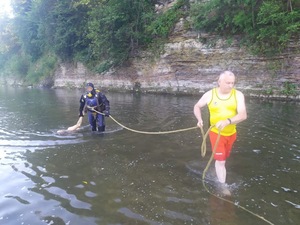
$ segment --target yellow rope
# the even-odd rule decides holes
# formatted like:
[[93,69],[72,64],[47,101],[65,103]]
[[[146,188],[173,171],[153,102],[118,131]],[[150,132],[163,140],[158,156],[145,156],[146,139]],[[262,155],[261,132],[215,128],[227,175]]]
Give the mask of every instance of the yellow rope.
[[[160,134],[168,134],[182,132],[196,129],[198,128],[197,126],[188,128],[181,129],[169,131],[162,131],[150,132],[137,130],[127,127],[119,122],[113,117],[110,114],[109,118],[110,118],[116,123],[123,128],[132,132],[143,134],[159,135]],[[93,110],[93,111],[99,114],[104,115],[106,115],[105,114],[98,111],[94,109]]]
[[[217,139],[211,155],[209,160],[203,172],[202,178],[202,182],[203,186],[208,193],[213,196],[219,199],[234,205],[239,208],[245,211],[262,220],[271,225],[275,225],[274,224],[263,217],[249,210],[244,207],[237,204],[229,200],[219,196],[209,191],[205,184],[205,176],[208,169],[213,159],[214,154],[218,145],[220,138],[220,130],[219,130]],[[167,134],[181,132],[192,130],[197,128],[199,127],[194,127],[188,128],[169,131],[163,131],[153,132],[141,131],[129,128],[119,122],[114,118],[110,115],[109,117],[116,123],[120,126],[127,130],[137,133],[144,134]],[[210,126],[210,127],[204,135],[203,127],[199,128],[201,129],[201,133],[203,138],[201,146],[201,156],[204,157],[206,153],[207,148],[206,145],[206,140],[209,133],[213,126]],[[102,115],[106,115],[94,109],[91,109],[95,112]]]
[[[220,130],[219,130],[217,139],[214,146],[211,156],[203,172],[202,179],[204,181],[206,173],[213,159],[213,157],[215,153],[217,147],[219,143],[220,137]],[[203,139],[201,147],[201,156],[204,157],[206,153],[206,140],[208,135],[210,131],[214,126],[210,126],[210,127],[205,134],[202,127],[200,128],[201,130],[202,135]]]
[[119,125],[125,129],[126,129],[133,132],[143,134],[156,134],[154,135],[161,134],[168,134],[182,132],[191,130],[196,129],[197,129],[197,127],[193,127],[181,129],[169,131],[165,131],[151,132],[135,130],[127,127],[120,123],[114,118],[111,115],[110,117],[111,119]]
[[[219,143],[220,137],[220,130],[219,130],[217,139],[214,146],[212,153],[208,162],[203,172],[202,178],[202,182],[203,186],[209,194],[219,199],[234,205],[239,208],[245,211],[262,220],[266,222],[271,225],[275,225],[273,223],[261,216],[249,210],[244,207],[233,202],[229,200],[219,196],[209,191],[205,184],[205,176],[208,169],[212,161],[217,147]],[[203,138],[201,148],[201,153],[202,157],[204,157],[206,153],[206,140],[208,135],[210,131],[213,126],[212,125],[204,135],[204,133],[202,126],[200,129],[201,129],[201,133]]]

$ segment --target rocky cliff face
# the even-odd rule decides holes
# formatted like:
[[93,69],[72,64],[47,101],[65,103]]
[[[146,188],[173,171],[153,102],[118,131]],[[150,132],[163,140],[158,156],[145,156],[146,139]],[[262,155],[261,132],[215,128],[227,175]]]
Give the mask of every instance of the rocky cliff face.
[[81,63],[73,64],[61,64],[55,74],[54,87],[82,87],[85,82],[90,81],[94,82],[96,85],[106,89],[116,89],[152,92],[185,93],[196,93],[203,92],[215,86],[218,75],[225,70],[231,70],[237,75],[237,88],[241,89],[250,95],[257,95],[280,94],[280,87],[284,88],[283,84],[287,82],[296,85],[299,89],[300,79],[300,55],[296,50],[300,45],[296,46],[290,48],[290,52],[273,58],[265,58],[252,55],[245,49],[240,47],[236,38],[229,41],[210,35],[187,32],[183,33],[178,28],[169,41],[164,47],[164,53],[156,58],[150,57],[145,53],[141,53],[136,57],[130,60],[129,65],[121,67],[103,74],[94,74],[84,67]]
[[[259,57],[251,54],[244,48],[240,47],[238,37],[234,37],[229,40],[226,40],[214,35],[202,33],[191,32],[184,29],[184,18],[176,26],[172,35],[164,46],[164,52],[157,57],[149,56],[149,53],[141,52],[135,57],[131,59],[128,65],[115,69],[104,74],[94,74],[87,70],[81,63],[73,64],[61,64],[55,74],[54,87],[61,87],[65,86],[74,87],[81,87],[85,82],[90,81],[94,82],[98,86],[107,89],[115,89],[152,92],[185,93],[196,93],[203,92],[215,86],[218,75],[225,70],[231,70],[237,75],[237,87],[249,95],[264,96],[271,95],[274,97],[285,97],[282,93],[288,87],[284,84],[292,85],[294,89],[288,94],[293,94],[299,89],[300,83],[300,40],[295,40],[282,55],[271,58]],[[165,10],[165,6],[156,6],[161,10]],[[174,1],[162,1],[162,4],[171,3]]]

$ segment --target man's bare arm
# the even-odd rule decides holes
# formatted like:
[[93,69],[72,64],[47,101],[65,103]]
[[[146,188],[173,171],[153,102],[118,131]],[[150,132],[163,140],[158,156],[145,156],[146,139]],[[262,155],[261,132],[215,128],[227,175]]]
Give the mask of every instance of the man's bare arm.
[[245,99],[243,93],[239,91],[237,91],[237,109],[237,115],[233,116],[235,117],[230,118],[232,124],[236,124],[241,122],[247,119],[247,114],[246,110]]
[[203,126],[203,122],[202,118],[201,109],[202,107],[206,106],[211,98],[212,93],[213,92],[210,91],[206,92],[194,106],[194,114],[197,119],[198,123],[197,122],[197,126],[201,127]]

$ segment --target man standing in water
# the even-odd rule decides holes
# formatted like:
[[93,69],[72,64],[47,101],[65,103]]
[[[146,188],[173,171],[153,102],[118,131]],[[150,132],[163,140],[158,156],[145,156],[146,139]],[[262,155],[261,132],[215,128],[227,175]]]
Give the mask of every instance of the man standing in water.
[[210,125],[214,125],[209,134],[212,147],[213,150],[217,139],[219,130],[220,130],[220,139],[214,155],[216,172],[218,180],[222,184],[226,184],[226,168],[225,166],[226,160],[229,156],[233,145],[236,139],[236,124],[241,122],[247,118],[247,114],[246,110],[245,101],[243,93],[234,88],[235,80],[235,76],[231,71],[226,71],[221,73],[218,80],[218,87],[215,88],[206,92],[194,106],[194,114],[198,121],[197,126],[201,127],[203,126],[203,122],[200,109],[207,105],[209,110],[210,118]]
[[[85,94],[81,96],[80,100],[79,117],[83,117],[83,111],[86,109],[88,115],[88,119],[92,129],[92,131],[96,131],[97,129],[100,133],[105,131],[105,120],[104,116],[109,117],[110,112],[109,114],[110,107],[109,102],[104,94],[99,91],[100,90],[95,89],[93,84],[91,83],[87,83],[86,88],[86,92]],[[103,114],[96,113],[100,112]],[[97,112],[94,111],[95,109]]]

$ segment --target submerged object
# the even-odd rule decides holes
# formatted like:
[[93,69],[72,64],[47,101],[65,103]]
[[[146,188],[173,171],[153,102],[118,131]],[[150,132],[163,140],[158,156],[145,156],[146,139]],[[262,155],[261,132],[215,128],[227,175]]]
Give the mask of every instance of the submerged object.
[[67,130],[58,130],[57,133],[58,134],[62,135],[63,134],[69,133],[75,131],[79,129],[82,123],[83,117],[79,117],[79,118],[76,124],[72,126],[67,128]]

